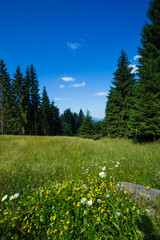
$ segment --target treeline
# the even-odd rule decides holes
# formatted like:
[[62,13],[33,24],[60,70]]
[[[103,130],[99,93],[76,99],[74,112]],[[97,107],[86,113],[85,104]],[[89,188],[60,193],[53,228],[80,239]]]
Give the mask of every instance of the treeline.
[[88,137],[98,134],[100,136],[118,137],[119,138],[123,137],[144,140],[156,140],[160,139],[160,0],[151,0],[147,15],[149,23],[146,22],[142,31],[141,47],[138,48],[138,58],[139,64],[137,74],[133,73],[133,69],[124,50],[122,50],[118,60],[117,69],[114,73],[114,76],[106,105],[105,114],[105,118],[102,122],[94,123],[88,111],[86,117],[81,109],[79,113],[72,113],[70,109],[65,110],[61,116],[59,110],[49,99],[45,87],[40,97],[37,76],[33,65],[27,67],[24,77],[23,75],[19,66],[18,66],[12,80],[2,59],[0,62],[0,134],[8,134],[47,135],[82,135]]
[[45,86],[43,89],[42,95],[40,95],[39,90],[39,85],[36,72],[34,66],[27,67],[26,71],[24,75],[21,71],[20,66],[18,66],[12,78],[11,78],[9,73],[3,60],[1,60],[0,63],[0,134],[29,135],[44,135],[46,136],[63,135],[69,136],[78,135],[89,137],[101,131],[101,123],[94,123],[88,111],[86,116],[80,108],[79,114],[72,112],[69,108],[65,110],[63,114],[60,115],[59,109],[55,106],[54,101],[50,101]]
[[135,75],[125,52],[122,50],[120,58],[118,60],[118,67],[114,74],[114,77],[112,83],[113,85],[110,90],[106,106],[105,117],[102,129],[104,136],[117,137],[130,137],[141,140],[152,140],[152,141],[160,139],[160,0],[151,0],[147,15],[149,23],[146,22],[142,31],[141,47],[138,48],[138,60],[139,62],[137,74]]

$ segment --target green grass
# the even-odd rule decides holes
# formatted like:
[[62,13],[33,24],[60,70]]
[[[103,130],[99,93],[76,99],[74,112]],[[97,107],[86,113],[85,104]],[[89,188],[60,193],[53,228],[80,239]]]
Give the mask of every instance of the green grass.
[[[116,192],[116,186],[118,181],[125,181],[144,185],[145,186],[160,189],[160,143],[133,144],[132,140],[116,139],[101,139],[96,141],[88,139],[83,139],[75,137],[46,137],[12,136],[0,136],[0,190],[1,198],[8,194],[8,198],[0,203],[0,209],[1,213],[0,222],[0,233],[1,239],[159,239],[160,229],[159,219],[160,215],[159,206],[154,206],[149,203],[141,202],[141,204],[134,201],[130,195],[123,192]],[[81,203],[82,198],[87,198],[87,201],[91,199],[93,203],[90,207],[87,202]],[[102,178],[99,175],[105,165],[106,177]],[[9,197],[16,193],[20,193],[17,199],[9,200]]]

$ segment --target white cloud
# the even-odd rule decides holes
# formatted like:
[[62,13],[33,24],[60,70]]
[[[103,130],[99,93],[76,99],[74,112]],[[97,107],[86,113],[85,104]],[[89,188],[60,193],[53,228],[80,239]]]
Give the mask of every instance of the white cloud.
[[138,67],[134,64],[130,64],[129,67],[133,68],[131,72],[132,73],[136,73],[138,69]]
[[71,87],[83,87],[87,84],[84,82],[83,82],[79,84],[72,84]]
[[80,48],[81,44],[77,42],[75,43],[67,43],[67,46],[73,50],[76,50],[79,46]]
[[98,92],[100,93],[95,93],[94,96],[106,96],[107,94],[107,92]]
[[61,101],[67,101],[71,99],[63,98],[55,98],[55,100],[61,100],[59,101],[63,100]]
[[64,88],[65,86],[61,84],[59,88]]
[[134,55],[134,60],[136,61],[140,58],[142,57],[140,55],[136,55],[135,57]]
[[62,80],[66,82],[73,82],[75,79],[71,77],[61,77],[61,81]]

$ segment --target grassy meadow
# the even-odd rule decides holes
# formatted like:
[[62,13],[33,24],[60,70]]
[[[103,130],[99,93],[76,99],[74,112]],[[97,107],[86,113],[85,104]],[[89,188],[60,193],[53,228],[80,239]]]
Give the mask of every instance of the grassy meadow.
[[16,136],[0,136],[0,192],[1,196],[0,207],[0,239],[89,239],[94,240],[101,239],[160,239],[160,209],[158,203],[157,205],[143,201],[137,203],[130,194],[125,191],[116,191],[118,181],[124,181],[144,185],[147,189],[152,188],[160,189],[160,143],[135,144],[132,140],[118,139],[101,139],[96,141],[88,139],[83,139],[75,137],[50,137]]

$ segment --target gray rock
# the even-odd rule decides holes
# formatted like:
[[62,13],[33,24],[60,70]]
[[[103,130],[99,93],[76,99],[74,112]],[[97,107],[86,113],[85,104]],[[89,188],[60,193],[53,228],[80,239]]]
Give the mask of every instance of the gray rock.
[[136,184],[134,184],[126,182],[118,182],[117,186],[117,190],[121,190],[131,192],[129,193],[133,194],[135,199],[143,198],[147,200],[145,201],[151,201],[155,203],[158,203],[158,198],[160,203],[160,190],[156,189],[149,188],[148,190],[145,186],[144,186]]

